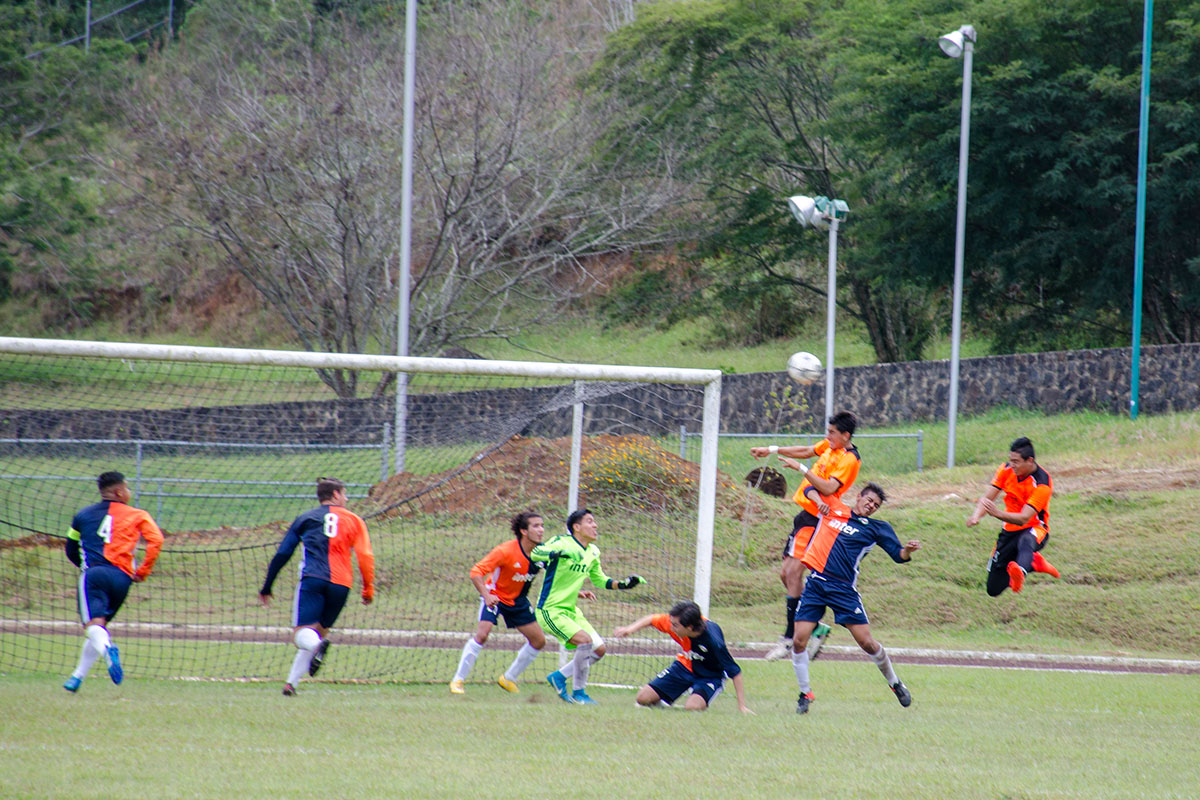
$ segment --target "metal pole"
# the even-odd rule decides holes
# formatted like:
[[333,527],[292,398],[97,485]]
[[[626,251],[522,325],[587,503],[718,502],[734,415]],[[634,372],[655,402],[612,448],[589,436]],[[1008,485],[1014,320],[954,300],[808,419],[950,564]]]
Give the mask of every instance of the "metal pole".
[[697,540],[693,598],[704,614],[708,615],[711,591],[712,561],[720,417],[721,382],[719,377],[705,386],[703,406],[702,430],[703,434],[698,497]]
[[143,443],[139,440],[136,444],[136,463],[135,484],[133,496],[134,502],[137,503],[140,496],[140,491],[142,479],[143,455]]
[[385,422],[382,427],[381,444],[381,455],[380,478],[381,482],[386,480],[389,474],[389,462],[391,427],[389,423]]
[[1153,0],[1145,0],[1144,11],[1142,69],[1137,175],[1135,236],[1135,258],[1132,335],[1131,374],[1130,419],[1137,419],[1139,409],[1140,351],[1144,254],[1146,182],[1148,142],[1148,122],[1150,95],[1152,25],[1153,13]]
[[[406,7],[402,167],[400,264],[398,282],[397,356],[409,356],[411,249],[412,228],[413,140],[417,0],[407,0]],[[398,373],[397,378],[394,428],[395,468],[397,474],[405,469],[408,373]]]
[[839,221],[835,218],[830,218],[829,223],[828,270],[827,283],[827,336],[826,359],[825,414],[820,426],[824,428],[834,413],[834,355],[836,300],[836,280],[837,236]]
[[579,492],[583,422],[582,383],[577,380],[574,384],[575,400],[573,405],[572,426],[571,460],[569,474],[568,514],[579,507]]
[[168,38],[170,38],[173,34],[173,10],[174,0],[168,0],[167,28]]
[[923,471],[923,430],[919,429],[917,432],[917,468],[918,472]]
[[681,459],[686,459],[686,444],[687,434],[686,425],[682,424],[680,426],[680,436],[679,455]]
[[959,385],[961,326],[967,185],[973,44],[970,38],[963,38],[963,66],[964,70],[960,130],[959,165],[954,267],[951,356],[948,421],[947,467],[955,466],[956,427]]
[[92,7],[91,0],[87,0],[86,4],[85,19],[85,52],[90,52],[90,34],[92,13]]

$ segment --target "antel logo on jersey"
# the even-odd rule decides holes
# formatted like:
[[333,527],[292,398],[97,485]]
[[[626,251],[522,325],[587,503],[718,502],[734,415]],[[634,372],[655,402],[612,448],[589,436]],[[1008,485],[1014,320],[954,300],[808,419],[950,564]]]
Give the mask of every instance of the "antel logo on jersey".
[[515,582],[529,582],[534,580],[537,575],[534,573],[517,573],[512,576],[511,580]]
[[862,530],[847,523],[836,519],[830,521],[829,525],[836,530],[849,536],[851,536],[859,532]]

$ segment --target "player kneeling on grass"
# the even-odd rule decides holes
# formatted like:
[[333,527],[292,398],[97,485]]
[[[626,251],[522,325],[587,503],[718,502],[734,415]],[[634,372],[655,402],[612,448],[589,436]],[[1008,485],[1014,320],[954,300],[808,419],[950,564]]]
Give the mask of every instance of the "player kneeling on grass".
[[667,613],[646,616],[627,626],[617,628],[613,633],[618,637],[625,637],[646,627],[652,627],[667,634],[681,646],[682,651],[671,665],[639,690],[636,700],[642,706],[655,706],[662,702],[671,704],[687,691],[692,691],[684,706],[686,710],[705,711],[723,688],[725,677],[733,682],[740,713],[753,713],[746,705],[741,669],[728,651],[721,628],[715,623],[704,618],[698,605],[690,601],[676,603]]
[[909,562],[912,553],[921,548],[919,540],[911,540],[902,546],[890,524],[869,517],[887,500],[884,491],[875,483],[868,483],[860,492],[852,510],[835,497],[829,500],[830,511],[822,516],[802,560],[811,571],[797,609],[792,659],[800,693],[796,710],[800,714],[806,713],[813,698],[809,676],[809,657],[806,648],[810,635],[828,608],[833,610],[835,623],[845,626],[857,643],[873,660],[902,706],[907,707],[912,703],[911,693],[897,677],[886,651],[871,635],[869,622],[856,586],[861,561],[875,544],[879,544],[897,563]]
[[374,559],[365,522],[346,508],[347,497],[344,482],[334,478],[317,478],[316,493],[320,506],[297,517],[290,526],[269,566],[259,597],[262,606],[270,606],[273,582],[298,545],[303,544],[302,570],[293,609],[294,642],[298,650],[283,689],[283,695],[292,696],[303,674],[315,675],[322,665],[329,646],[328,631],[334,624],[345,604],[353,578],[351,552],[356,552],[363,585],[361,596],[363,605],[370,605],[374,595]]
[[[147,512],[128,505],[132,495],[122,474],[114,471],[101,474],[97,480],[101,501],[79,511],[73,519],[66,541],[66,556],[82,571],[78,583],[78,606],[85,629],[85,642],[76,668],[62,687],[71,693],[77,692],[94,663],[101,655],[106,659],[109,675],[114,684],[120,684],[124,677],[117,646],[113,645],[106,627],[122,606],[132,583],[144,581],[150,574],[164,541],[161,531]],[[140,566],[135,563],[133,555],[140,539],[146,540],[145,558]]]
[[595,544],[599,532],[593,513],[585,508],[572,511],[566,521],[567,532],[533,548],[531,560],[546,563],[545,574],[535,616],[541,626],[562,642],[566,649],[576,652],[566,671],[572,676],[573,693],[567,693],[566,676],[559,669],[547,675],[547,680],[563,700],[569,703],[596,704],[586,691],[590,667],[605,654],[604,641],[576,606],[579,598],[595,599],[594,593],[580,590],[585,577],[598,588],[627,590],[645,582],[636,574],[619,581],[608,577],[601,568],[599,550]]
[[495,547],[470,570],[469,578],[481,597],[478,625],[474,634],[464,646],[456,672],[449,685],[450,693],[465,694],[465,681],[499,617],[503,617],[508,628],[516,628],[527,640],[507,670],[495,680],[506,692],[519,693],[516,681],[545,645],[545,636],[535,619],[527,594],[533,580],[540,569],[540,565],[530,561],[529,552],[544,539],[543,517],[532,511],[523,511],[512,518],[511,528],[515,538]]

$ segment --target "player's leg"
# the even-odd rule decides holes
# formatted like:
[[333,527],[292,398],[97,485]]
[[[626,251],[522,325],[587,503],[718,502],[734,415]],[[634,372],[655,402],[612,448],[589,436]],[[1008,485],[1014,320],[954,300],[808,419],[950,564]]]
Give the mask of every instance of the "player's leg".
[[[574,645],[570,644],[571,639],[580,629],[573,616],[561,609],[536,609],[535,614],[536,620],[542,629],[556,638],[568,649],[574,649]],[[571,695],[568,691],[566,677],[562,671],[556,670],[547,675],[546,679],[562,700],[569,703],[573,701]]]
[[304,577],[297,587],[293,608],[293,643],[298,648],[283,689],[283,694],[287,696],[294,695],[301,678],[309,672],[313,657],[320,646],[323,638],[321,632],[327,598],[325,589],[329,582],[316,578]]
[[455,673],[449,685],[450,693],[461,694],[465,692],[465,683],[498,618],[498,608],[487,606],[481,598],[478,624],[475,632],[464,644]]
[[807,648],[809,638],[826,610],[821,582],[811,579],[803,592],[795,617],[795,631],[792,644],[792,662],[799,692],[796,713],[801,714],[807,713],[813,697],[809,672],[810,657]]
[[[870,657],[886,680],[889,686],[903,707],[908,707],[912,701],[911,694],[898,677],[887,653],[882,644],[873,639],[868,621],[843,622],[839,619],[866,654]],[[865,614],[861,613],[853,616],[865,620]],[[844,618],[849,619],[852,615],[847,614]]]
[[1060,578],[1059,570],[1046,560],[1041,551],[1048,541],[1049,535],[1044,529],[1034,528],[1033,533],[1037,540],[1031,562],[1034,571],[1041,573],[1047,574],[1054,578]]
[[604,641],[582,614],[578,614],[577,619],[580,629],[569,641],[576,646],[575,656],[572,662],[573,673],[573,688],[572,699],[578,703],[591,704],[595,702],[587,695],[586,691],[591,665],[597,661],[604,655],[605,649]]
[[672,705],[692,684],[693,680],[692,673],[677,660],[672,663],[638,692],[637,699],[638,704],[644,706]]
[[314,627],[320,637],[320,641],[310,660],[308,671],[309,676],[315,676],[322,666],[331,645],[328,633],[335,623],[349,596],[349,587],[328,582],[322,587],[325,595],[324,606],[317,623]]
[[120,684],[124,678],[118,648],[113,644],[106,626],[123,604],[132,581],[120,570],[110,567],[95,567],[81,573],[78,585],[80,615],[85,627],[85,639],[77,666],[63,686],[69,691],[76,692],[94,664],[102,655],[105,659],[110,677],[114,684]]
[[[540,652],[545,645],[545,635],[541,628],[533,618],[531,611],[526,606],[525,613],[529,615],[529,621],[522,623],[514,619],[516,629],[525,637],[526,641],[519,650],[506,671],[497,679],[497,683],[506,690],[515,693],[518,689],[516,683],[519,677]],[[524,620],[524,614],[519,618]]]
[[988,564],[987,585],[988,596],[997,597],[1006,589],[1010,588],[1011,578],[1008,566],[1016,556],[1016,540],[1005,532],[1001,532]]
[[722,691],[724,686],[724,680],[716,677],[711,679],[694,679],[692,686],[692,692],[684,706],[685,710],[694,711],[705,711]]

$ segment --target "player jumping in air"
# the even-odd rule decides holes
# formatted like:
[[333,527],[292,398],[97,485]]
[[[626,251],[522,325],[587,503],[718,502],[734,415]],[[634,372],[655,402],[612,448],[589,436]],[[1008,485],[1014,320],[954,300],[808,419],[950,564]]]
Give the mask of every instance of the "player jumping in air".
[[[989,562],[986,590],[990,596],[998,596],[1008,587],[1015,593],[1022,591],[1026,575],[1031,571],[1042,572],[1058,579],[1059,571],[1046,561],[1040,552],[1048,540],[1048,507],[1053,491],[1052,480],[1046,471],[1036,463],[1034,447],[1028,438],[1022,437],[1012,442],[1007,462],[998,469],[989,488],[978,501],[975,510],[965,523],[970,527],[975,526],[985,514],[1004,522]],[[1005,495],[1005,511],[997,508],[994,501],[1002,491]]]
[[644,582],[640,576],[634,575],[619,581],[609,578],[600,565],[600,550],[595,546],[599,528],[591,511],[585,508],[572,511],[566,521],[567,532],[533,548],[531,560],[546,563],[546,571],[535,615],[542,628],[558,638],[568,650],[575,650],[575,655],[567,670],[572,676],[573,693],[567,693],[565,674],[557,670],[547,675],[547,680],[563,700],[569,703],[594,704],[594,700],[587,695],[586,689],[590,667],[605,654],[604,641],[576,606],[579,597],[595,599],[594,593],[580,590],[585,577],[597,588],[628,590]]
[[[804,568],[801,558],[816,527],[818,518],[830,498],[840,498],[853,484],[860,470],[861,458],[851,440],[857,425],[857,418],[850,411],[842,411],[829,417],[826,438],[812,446],[775,446],[751,448],[751,454],[758,459],[777,453],[783,466],[801,471],[805,475],[792,500],[802,508],[794,519],[792,532],[785,545],[780,575],[786,591],[785,614],[785,630],[779,641],[764,655],[767,660],[786,659],[791,652],[794,635],[795,611],[804,588]],[[810,657],[815,659],[831,629],[823,624],[818,626],[812,638]],[[811,469],[796,460],[820,456]]]
[[667,634],[679,644],[682,650],[672,664],[639,690],[635,701],[642,706],[655,706],[661,702],[671,704],[690,689],[690,695],[684,705],[686,710],[705,711],[723,689],[725,677],[733,682],[740,713],[754,713],[747,707],[741,669],[728,651],[721,628],[715,623],[704,618],[698,605],[690,601],[676,603],[667,613],[646,616],[629,625],[617,628],[614,632],[615,637],[625,637],[646,627],[652,627]]
[[[71,562],[81,569],[78,585],[78,603],[81,620],[85,627],[85,640],[77,667],[62,687],[70,692],[76,692],[99,656],[105,657],[110,677],[114,684],[122,683],[123,672],[118,649],[112,642],[106,626],[120,609],[133,582],[142,582],[150,575],[163,543],[163,534],[148,513],[128,505],[132,495],[121,472],[102,473],[96,480],[102,501],[80,510],[74,517],[66,540],[66,555]],[[134,560],[133,554],[141,538],[146,542],[144,559],[139,566]]]
[[449,685],[450,693],[465,694],[464,683],[499,617],[503,617],[507,627],[518,629],[526,639],[509,668],[495,680],[506,692],[519,693],[516,681],[545,645],[545,637],[535,618],[527,595],[532,582],[540,569],[540,565],[530,561],[529,552],[544,539],[544,528],[542,516],[532,511],[523,511],[512,518],[511,527],[514,538],[494,548],[470,570],[469,577],[481,597],[478,625],[474,634],[465,644],[456,672]]
[[806,648],[809,637],[828,607],[834,612],[834,621],[844,626],[876,665],[903,707],[908,707],[912,701],[911,693],[898,678],[883,646],[872,638],[869,622],[856,586],[861,561],[874,545],[878,544],[898,563],[908,562],[921,545],[917,539],[902,545],[889,523],[869,517],[887,500],[884,491],[874,483],[868,483],[859,493],[852,511],[836,497],[828,500],[829,510],[822,517],[802,560],[811,571],[797,610],[792,660],[800,692],[796,709],[799,714],[806,714],[813,699],[809,676],[809,655]]
[[344,483],[336,478],[317,478],[316,493],[320,506],[297,517],[290,526],[269,566],[259,597],[261,604],[269,607],[274,580],[299,544],[304,546],[296,600],[293,607],[294,642],[298,650],[283,689],[283,695],[294,696],[302,674],[315,675],[320,668],[330,645],[327,634],[336,621],[347,599],[353,578],[351,552],[356,552],[362,580],[361,604],[370,605],[374,595],[374,559],[365,522],[346,508],[347,497]]

